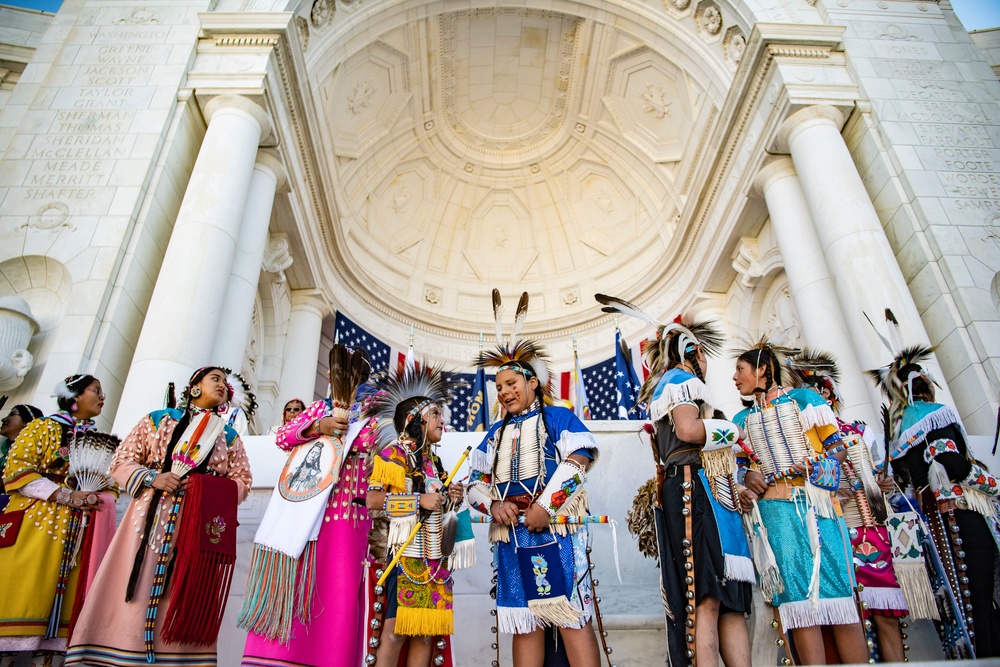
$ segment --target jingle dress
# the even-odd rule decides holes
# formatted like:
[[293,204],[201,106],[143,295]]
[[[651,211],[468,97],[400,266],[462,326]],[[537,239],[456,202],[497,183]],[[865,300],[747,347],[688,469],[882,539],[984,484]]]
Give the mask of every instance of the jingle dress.
[[[422,524],[413,541],[405,549],[395,569],[386,580],[386,618],[395,618],[394,631],[395,635],[428,637],[451,635],[454,631],[453,602],[453,581],[447,558],[442,557],[442,511],[438,510],[421,516]],[[407,441],[395,441],[379,450],[374,459],[368,488],[394,494],[417,494],[443,490],[439,461],[432,457],[422,457],[410,448],[414,443]],[[418,520],[419,499],[411,510],[394,512],[390,507],[392,500],[387,498],[388,544],[391,550],[386,556],[389,561],[396,550],[406,539]]]
[[[147,664],[144,637],[147,609],[159,553],[174,495],[162,494],[156,507],[150,507],[155,490],[142,484],[146,472],[160,470],[175,430],[184,414],[180,409],[155,411],[142,418],[118,449],[110,468],[111,475],[119,485],[133,496],[95,580],[72,636],[66,664],[114,666]],[[216,438],[206,461],[208,474],[234,480],[239,503],[247,497],[252,481],[250,466],[241,439],[232,429],[225,427]],[[175,592],[168,581],[158,608],[154,629],[156,665],[170,667],[207,667],[216,665],[216,642],[201,645],[167,644],[162,639],[163,623]],[[126,602],[126,590],[136,554],[140,547],[145,550],[132,601]],[[143,545],[143,534],[147,512],[157,512],[149,541]],[[176,581],[180,573],[173,571],[171,580]],[[235,530],[235,526],[227,526],[224,530]],[[181,514],[188,510],[182,503]],[[177,555],[172,547],[171,558]]]
[[[996,479],[972,458],[958,415],[949,406],[914,400],[893,420],[890,459],[893,472],[907,478],[917,493],[923,513],[929,520],[933,541],[948,573],[962,596],[961,609],[957,610],[959,633],[963,627],[974,630],[975,659],[1000,656],[1000,615],[997,573],[1000,562],[996,525],[998,518],[995,502],[1000,488]],[[957,648],[955,631],[938,626],[946,656],[972,658]],[[940,586],[935,586],[942,619],[955,618],[956,610],[946,608]],[[952,501],[956,508],[951,512],[939,511],[938,502]],[[959,564],[958,571],[951,571],[947,562]]]
[[[66,650],[68,632],[80,578],[86,558],[82,555],[66,577],[57,637],[45,639],[56,592],[65,544],[73,513],[70,507],[47,499],[58,486],[63,486],[69,469],[69,451],[63,444],[63,431],[68,428],[80,432],[90,428],[90,422],[74,421],[68,413],[62,412],[43,419],[36,419],[26,425],[10,448],[3,472],[4,483],[11,500],[0,517],[0,539],[15,539],[12,544],[0,550],[0,652],[39,650],[62,652]],[[20,530],[13,522],[21,515]]]
[[[661,590],[668,615],[668,646],[675,664],[686,664],[683,637],[692,631],[685,627],[688,603],[684,596],[686,589],[685,578],[693,573],[695,600],[692,606],[698,606],[706,596],[720,601],[719,615],[733,613],[749,614],[752,606],[751,584],[755,581],[754,569],[739,513],[722,505],[714,495],[702,465],[701,450],[705,443],[689,443],[680,439],[674,430],[672,411],[680,405],[694,405],[705,419],[713,416],[708,387],[694,375],[677,367],[663,374],[655,390],[650,405],[650,416],[656,423],[656,436],[660,462],[667,467],[659,500],[664,512],[665,539],[658,538],[660,546]],[[686,535],[686,517],[681,513],[686,504],[690,512],[690,535]],[[686,570],[686,549],[691,555],[693,570]],[[690,504],[683,501],[684,496],[690,496]],[[683,487],[686,481],[690,482],[689,490]]]
[[[277,639],[271,640],[252,632],[248,634],[241,664],[245,666],[275,667],[336,665],[359,666],[363,655],[365,593],[364,584],[364,564],[371,521],[366,506],[353,503],[356,498],[365,498],[368,487],[367,460],[375,443],[376,419],[369,419],[352,443],[342,467],[340,477],[329,497],[316,543],[314,589],[311,623],[306,624],[296,617],[292,622],[291,641],[284,645]],[[289,451],[301,444],[315,440],[319,435],[306,436],[304,432],[316,421],[332,415],[333,409],[329,400],[323,399],[314,403],[293,420],[277,429],[276,444],[282,450]]]
[[[547,532],[531,533],[522,523],[510,527],[491,523],[488,539],[494,544],[494,570],[497,576],[497,615],[499,632],[521,635],[551,625],[570,628],[583,628],[593,615],[592,586],[587,551],[589,536],[586,526],[553,524]],[[570,409],[546,406],[542,411],[537,403],[523,413],[493,425],[480,445],[470,455],[470,505],[488,516],[490,509],[488,503],[475,501],[471,492],[477,486],[491,500],[525,498],[519,505],[523,513],[535,498],[539,497],[561,462],[572,454],[584,455],[595,462],[598,452],[595,438]],[[555,514],[569,516],[588,515],[586,491],[565,484],[553,493],[570,497]],[[562,590],[568,603],[549,609],[540,606],[532,589],[539,578],[554,591]],[[543,555],[547,572],[537,566],[538,560],[533,551]],[[553,557],[541,554],[546,547]]]
[[[815,506],[829,502],[825,509],[833,518],[816,513],[814,526],[818,529],[819,544],[810,539],[808,522],[812,520],[814,502],[807,500],[804,481],[799,475],[772,483],[764,496],[757,500],[761,522],[768,535],[767,543],[773,553],[774,564],[762,562],[758,548],[754,546],[754,558],[763,595],[777,610],[784,631],[812,626],[849,624],[860,622],[853,594],[854,582],[851,547],[838,506],[829,493],[820,493]],[[737,414],[733,421],[747,432],[749,443],[759,458],[770,456],[767,445],[788,452],[788,440],[776,437],[770,428],[766,439],[754,425],[762,423],[762,418],[777,417],[781,407],[780,425],[787,433],[804,434],[806,441],[806,455],[822,455],[827,447],[837,444],[841,439],[835,415],[824,399],[812,389],[782,389],[782,393],[763,409],[756,405]],[[811,587],[818,566],[817,588]],[[762,539],[759,532],[750,539]],[[795,454],[792,459],[806,458]]]

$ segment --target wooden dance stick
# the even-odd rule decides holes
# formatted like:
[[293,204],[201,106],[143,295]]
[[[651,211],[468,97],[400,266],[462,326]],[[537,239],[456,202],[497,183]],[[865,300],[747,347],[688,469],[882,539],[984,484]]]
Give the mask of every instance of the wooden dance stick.
[[[421,520],[416,523],[406,539],[397,549],[393,558],[384,570],[382,575],[378,580],[376,585],[383,586],[390,573],[398,563],[405,549],[411,544],[422,525],[423,521]],[[472,446],[468,446],[462,454],[457,462],[442,484],[446,490],[451,481],[457,474],[459,470],[464,463],[471,451]]]

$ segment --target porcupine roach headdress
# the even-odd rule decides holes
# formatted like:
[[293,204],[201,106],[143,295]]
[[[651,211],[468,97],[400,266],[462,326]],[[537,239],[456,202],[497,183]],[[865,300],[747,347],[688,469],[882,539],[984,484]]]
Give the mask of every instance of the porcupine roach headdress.
[[707,356],[716,356],[721,350],[724,337],[712,321],[693,321],[679,316],[671,323],[665,325],[644,312],[634,304],[619,298],[601,294],[595,294],[595,299],[604,306],[601,311],[632,316],[656,327],[656,336],[641,343],[640,350],[650,374],[639,391],[639,402],[649,402],[662,374],[667,370],[670,347],[674,348],[678,359],[683,359],[685,351],[690,344],[699,345]]
[[[876,331],[883,345],[893,356],[893,360],[887,365],[877,369],[866,371],[866,373],[889,400],[891,413],[896,414],[912,401],[912,382],[914,378],[924,376],[933,383],[933,379],[920,364],[931,357],[935,348],[922,345],[903,347],[898,322],[891,310],[887,308],[885,312],[887,327],[887,334],[883,336],[867,316],[866,318]],[[902,371],[908,367],[913,367],[904,377]]]
[[547,400],[551,397],[550,385],[551,377],[547,354],[536,342],[528,339],[520,339],[519,335],[527,314],[529,299],[527,291],[522,293],[517,306],[514,323],[510,337],[506,343],[504,342],[502,321],[503,307],[499,290],[494,288],[491,293],[495,326],[496,349],[482,351],[474,362],[479,367],[498,369],[513,362],[529,365],[534,372]]
[[374,383],[380,391],[373,398],[368,414],[379,418],[376,434],[377,444],[373,451],[377,452],[399,438],[401,434],[396,430],[394,419],[397,406],[411,399],[416,399],[413,406],[407,416],[407,422],[413,418],[418,418],[424,409],[432,405],[445,405],[452,399],[454,390],[462,384],[452,374],[431,365],[418,363],[411,366],[403,365],[380,372],[373,377]]
[[840,373],[836,360],[832,354],[824,351],[807,348],[803,348],[798,354],[785,360],[792,374],[793,383],[797,386],[810,386],[828,389],[831,393],[830,404],[835,413],[840,413],[841,399],[836,387],[840,377]]

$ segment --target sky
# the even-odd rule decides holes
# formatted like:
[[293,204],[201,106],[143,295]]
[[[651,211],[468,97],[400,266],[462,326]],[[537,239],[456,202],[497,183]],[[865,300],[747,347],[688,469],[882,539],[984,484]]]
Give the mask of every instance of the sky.
[[[977,30],[987,28],[1000,27],[1000,0],[951,0],[952,5],[959,18],[968,30]],[[62,3],[62,0],[0,0],[6,4],[54,13]]]

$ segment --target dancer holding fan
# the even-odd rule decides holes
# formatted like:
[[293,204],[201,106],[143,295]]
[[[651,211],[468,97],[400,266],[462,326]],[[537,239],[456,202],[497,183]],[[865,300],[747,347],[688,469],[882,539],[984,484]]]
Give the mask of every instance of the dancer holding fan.
[[54,654],[64,652],[77,598],[83,593],[79,576],[85,571],[89,553],[76,550],[83,517],[102,506],[102,500],[96,491],[71,489],[66,479],[71,470],[71,453],[93,427],[93,418],[100,414],[104,401],[101,383],[91,375],[72,375],[56,386],[56,396],[60,411],[46,418],[34,420],[24,428],[12,445],[4,469],[4,481],[11,502],[0,518],[0,596],[0,648],[5,654],[0,663],[6,667],[17,651],[35,651],[37,664],[51,664]]
[[370,521],[367,510],[351,501],[366,495],[368,478],[365,463],[375,442],[376,419],[349,419],[358,389],[370,377],[370,362],[365,351],[335,344],[330,354],[331,397],[316,402],[277,430],[276,445],[290,454],[255,537],[246,597],[237,624],[249,631],[241,665],[288,667],[294,665],[361,665],[364,593],[362,584]]
[[247,496],[252,479],[242,441],[217,413],[234,397],[226,369],[210,366],[194,372],[184,392],[181,407],[153,412],[142,419],[118,449],[111,466],[111,475],[133,498],[94,582],[93,593],[87,598],[72,637],[67,664],[162,665],[216,665],[215,645],[235,562],[236,506]]

